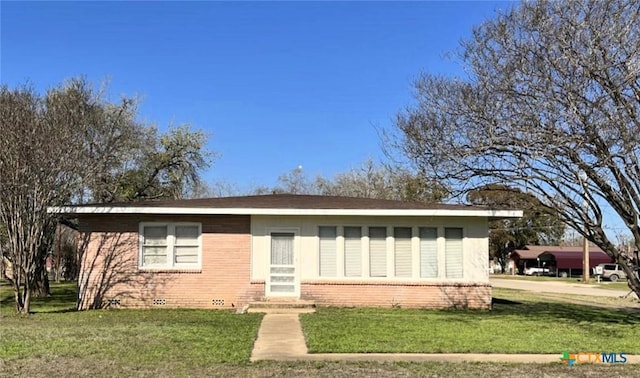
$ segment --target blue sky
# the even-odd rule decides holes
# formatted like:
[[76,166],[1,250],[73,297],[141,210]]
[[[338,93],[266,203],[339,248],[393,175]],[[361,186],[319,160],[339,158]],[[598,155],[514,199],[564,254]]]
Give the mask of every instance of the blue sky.
[[220,157],[205,175],[206,182],[226,181],[245,191],[259,185],[273,185],[279,175],[301,165],[309,178],[321,174],[329,177],[359,165],[368,158],[382,159],[378,129],[390,127],[395,114],[411,102],[411,82],[421,70],[446,74],[459,73],[459,65],[444,56],[457,48],[461,39],[469,35],[473,26],[509,7],[509,2],[113,2],[13,2],[1,1],[1,81],[13,87],[29,81],[37,88],[43,90],[71,77],[84,75],[95,84],[110,79],[109,94],[115,100],[120,94],[141,96],[140,120],[165,128],[169,123],[189,123],[210,133],[209,148],[220,153]]

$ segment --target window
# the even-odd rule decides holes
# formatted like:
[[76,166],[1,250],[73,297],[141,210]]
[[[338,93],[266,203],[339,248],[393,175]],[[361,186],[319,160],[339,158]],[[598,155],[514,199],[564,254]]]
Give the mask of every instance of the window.
[[161,226],[147,226],[143,227],[143,233],[142,266],[155,265],[167,265],[167,237],[168,233],[166,224]]
[[463,278],[463,232],[462,228],[445,228],[445,260],[446,278]]
[[337,273],[336,257],[337,253],[337,244],[336,240],[337,234],[337,228],[334,226],[321,226],[319,229],[319,237],[320,241],[319,248],[319,258],[320,262],[319,267],[319,275],[322,277],[336,277]]
[[144,223],[140,225],[141,252],[139,267],[147,268],[200,268],[201,264],[201,225],[197,223]]
[[411,240],[412,230],[408,227],[396,227],[394,230],[394,236],[395,240],[394,244],[395,260],[395,277],[412,277],[412,255]]
[[175,228],[174,253],[175,263],[178,264],[184,263],[189,264],[197,264],[198,260],[200,247],[199,246],[199,240],[200,230],[197,225],[177,225]]
[[344,275],[347,277],[360,277],[362,273],[362,257],[361,238],[362,236],[361,227],[344,227]]
[[387,260],[386,237],[386,227],[369,227],[369,249],[370,277],[387,277]]
[[419,230],[420,242],[419,246],[420,260],[420,276],[423,278],[437,278],[438,274],[437,242],[437,229],[429,227],[421,227]]

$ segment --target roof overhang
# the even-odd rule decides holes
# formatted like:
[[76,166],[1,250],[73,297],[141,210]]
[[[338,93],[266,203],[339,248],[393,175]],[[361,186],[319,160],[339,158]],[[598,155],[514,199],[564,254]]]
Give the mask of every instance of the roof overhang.
[[54,214],[83,215],[116,214],[145,214],[168,215],[274,215],[297,216],[417,216],[445,217],[447,216],[460,217],[514,218],[522,217],[522,210],[457,209],[307,209],[285,208],[229,208],[175,207],[133,207],[125,206],[121,207],[87,206],[77,207],[69,206],[67,207],[48,207],[47,212]]

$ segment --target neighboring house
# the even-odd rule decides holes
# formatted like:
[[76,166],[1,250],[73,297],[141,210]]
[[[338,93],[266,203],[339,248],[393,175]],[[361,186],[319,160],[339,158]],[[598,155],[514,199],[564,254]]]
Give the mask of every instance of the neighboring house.
[[77,216],[86,247],[81,263],[79,308],[84,309],[107,306],[144,307],[238,308],[259,300],[310,300],[320,305],[343,306],[388,306],[443,308],[448,307],[489,308],[491,304],[491,288],[488,276],[488,219],[522,216],[522,211],[496,210],[476,206],[416,203],[375,199],[298,195],[263,195],[253,196],[49,208],[50,212]]
[[[516,250],[511,253],[510,258],[518,268],[520,272],[529,267],[538,267],[549,268],[556,275],[565,277],[575,275],[581,275],[583,270],[583,247],[579,246],[527,246],[522,250]],[[589,263],[591,269],[599,264],[613,262],[613,259],[598,247],[589,246]]]

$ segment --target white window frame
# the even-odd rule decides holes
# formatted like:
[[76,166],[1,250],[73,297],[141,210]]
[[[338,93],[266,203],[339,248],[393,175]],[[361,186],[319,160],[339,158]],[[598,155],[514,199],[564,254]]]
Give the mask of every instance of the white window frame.
[[[166,269],[171,270],[194,269],[201,269],[202,265],[202,227],[201,223],[195,222],[141,222],[139,225],[139,242],[138,269],[143,270],[149,270]],[[160,227],[162,226],[167,227],[167,239],[166,243],[167,253],[167,261],[163,264],[150,264],[144,265],[144,227]],[[175,238],[175,229],[180,226],[192,227],[195,226],[198,228],[198,235],[197,242],[198,246],[196,263],[175,263],[175,249],[176,245]]]
[[[467,237],[467,228],[463,225],[438,225],[427,223],[417,223],[399,222],[390,224],[373,222],[369,226],[355,223],[317,224],[316,245],[318,268],[314,276],[319,279],[325,280],[366,281],[375,281],[396,282],[409,280],[425,282],[442,281],[465,281],[469,279],[465,264],[468,257],[465,251],[468,242]],[[320,267],[321,263],[320,232],[320,227],[336,227],[336,276],[323,275]],[[386,228],[386,276],[375,276],[371,274],[372,259],[371,254],[371,239],[370,230],[375,227]],[[411,254],[411,275],[399,276],[396,272],[397,257],[396,252],[396,244],[397,240],[395,231],[399,228],[408,228],[411,232],[410,242]],[[360,275],[347,275],[346,266],[347,255],[345,229],[350,227],[357,228],[361,230],[360,245]],[[447,240],[445,236],[447,229],[459,229],[462,233],[461,244],[462,252],[460,256],[461,273],[453,276],[448,274],[447,264],[450,257],[447,253]],[[422,240],[420,232],[422,228],[430,229],[435,231],[435,238],[424,239],[435,243],[430,246],[434,265],[430,266],[436,272],[425,277],[423,270]]]

